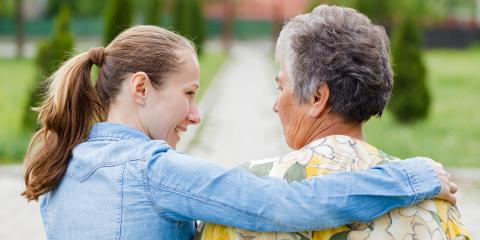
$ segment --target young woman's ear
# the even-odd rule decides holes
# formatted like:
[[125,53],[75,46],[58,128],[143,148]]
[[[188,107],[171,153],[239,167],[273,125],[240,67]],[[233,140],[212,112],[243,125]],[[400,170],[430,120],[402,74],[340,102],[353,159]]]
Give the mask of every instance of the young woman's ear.
[[316,118],[320,116],[323,112],[327,111],[328,105],[328,100],[330,95],[330,91],[328,85],[325,83],[321,83],[320,87],[317,90],[312,97],[309,111],[309,115],[312,117]]
[[132,97],[135,103],[136,103],[143,106],[145,103],[145,99],[147,95],[148,89],[149,84],[150,86],[150,80],[147,74],[143,72],[136,72],[129,77],[130,90],[130,94]]

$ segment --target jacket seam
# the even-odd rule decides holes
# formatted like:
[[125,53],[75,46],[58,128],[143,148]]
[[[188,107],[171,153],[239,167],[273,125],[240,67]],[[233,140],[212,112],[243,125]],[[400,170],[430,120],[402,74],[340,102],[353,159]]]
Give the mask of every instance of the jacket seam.
[[164,212],[165,210],[156,204],[157,203],[153,200],[150,188],[148,183],[146,171],[145,169],[140,169],[141,173],[143,179],[142,180],[144,187],[144,192],[145,196],[154,209],[161,217],[170,222],[175,224],[176,223],[179,221],[173,219],[165,214]]
[[86,142],[92,142],[107,141],[119,141],[124,140],[126,139],[116,138],[110,137],[106,137],[104,138],[98,138],[92,139],[92,138],[87,140]]
[[414,197],[410,203],[409,205],[414,205],[412,204],[416,203],[418,196],[417,188],[417,184],[415,179],[412,175],[411,177],[409,173],[406,168],[402,168],[406,175],[410,185],[414,193]]
[[74,176],[70,174],[67,175],[71,177],[72,177],[82,182],[86,181],[87,179],[91,177],[91,175],[95,173],[98,169],[105,167],[113,167],[118,166],[130,161],[137,161],[143,159],[141,158],[135,158],[137,159],[126,160],[128,161],[116,162],[104,162],[94,165],[84,176],[79,178]]
[[126,166],[126,162],[124,162],[123,167],[121,170],[118,181],[119,193],[118,191],[119,197],[119,206],[117,210],[118,213],[116,225],[117,223],[117,225],[115,229],[115,239],[120,239],[121,237],[121,232],[123,213],[123,198],[124,188],[123,190],[124,183],[123,185],[124,178],[124,174]]

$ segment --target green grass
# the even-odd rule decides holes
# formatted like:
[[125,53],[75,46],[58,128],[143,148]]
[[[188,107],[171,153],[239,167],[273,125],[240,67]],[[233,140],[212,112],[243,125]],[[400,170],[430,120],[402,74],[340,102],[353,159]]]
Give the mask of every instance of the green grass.
[[366,140],[390,154],[404,158],[412,156],[427,156],[441,162],[447,166],[457,166],[466,167],[473,166],[480,167],[480,161],[480,48],[459,51],[455,50],[428,50],[424,56],[428,67],[428,82],[433,98],[433,102],[429,117],[424,121],[411,125],[406,126],[394,122],[391,114],[387,111],[381,119],[372,119],[367,124],[365,130]]
[[227,57],[224,53],[220,52],[213,52],[211,53],[206,53],[199,57],[199,63],[201,67],[200,78],[200,88],[197,97],[198,102],[203,96],[205,92],[208,88],[213,79]]
[[[22,127],[23,116],[28,99],[29,89],[34,79],[36,68],[32,59],[0,59],[0,164],[5,164],[18,163],[22,161],[25,150],[28,144],[31,133],[24,131]],[[200,85],[201,85],[198,96],[198,101],[202,97],[212,80],[226,58],[225,54],[218,52],[207,52],[200,57],[199,61],[201,68]]]
[[31,86],[35,73],[35,68],[32,60],[28,60],[24,59],[18,60],[0,59],[0,163],[9,163],[16,162],[23,157],[25,147],[28,143],[29,134],[23,132],[22,125],[23,116],[27,100],[28,90]]

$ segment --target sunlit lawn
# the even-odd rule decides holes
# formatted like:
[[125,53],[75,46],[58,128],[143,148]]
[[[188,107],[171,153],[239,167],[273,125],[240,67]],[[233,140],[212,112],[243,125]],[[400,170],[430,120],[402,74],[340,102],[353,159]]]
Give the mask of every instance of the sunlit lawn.
[[35,69],[32,60],[14,60],[0,59],[0,163],[9,163],[22,158],[23,152],[28,141],[28,134],[22,132],[22,120],[25,107],[27,100],[28,90],[32,84],[32,80],[35,75]]
[[[14,59],[0,59],[0,163],[13,163],[21,161],[31,133],[24,132],[22,128],[22,123],[23,115],[28,99],[28,91],[34,78],[36,69],[33,60],[27,59],[16,60]],[[199,58],[201,69],[201,86],[199,94],[199,99],[203,94],[226,58],[225,54],[218,52],[211,53],[207,52]]]
[[429,84],[433,97],[433,105],[428,119],[412,126],[403,126],[394,122],[392,116],[387,112],[382,118],[369,121],[365,130],[367,140],[388,153],[401,157],[418,156],[416,155],[432,157],[448,166],[480,166],[480,49],[459,50],[433,50],[427,51],[425,58],[429,71]]

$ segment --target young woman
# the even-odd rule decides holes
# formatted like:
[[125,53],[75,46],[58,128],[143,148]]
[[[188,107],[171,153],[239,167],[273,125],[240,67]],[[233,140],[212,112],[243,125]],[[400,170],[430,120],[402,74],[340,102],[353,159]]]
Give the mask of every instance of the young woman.
[[[449,182],[443,169],[435,163],[417,159],[376,167],[368,171],[352,174],[340,173],[291,184],[279,179],[257,177],[240,168],[226,170],[214,164],[175,151],[175,145],[180,140],[179,133],[187,130],[189,125],[200,123],[200,118],[195,105],[195,94],[199,87],[199,67],[193,45],[183,37],[158,27],[148,26],[137,26],[124,31],[105,48],[95,48],[71,58],[51,76],[48,95],[42,106],[38,108],[41,128],[34,136],[26,156],[25,189],[23,195],[30,200],[40,200],[42,217],[48,239],[192,239],[196,219],[258,231],[296,231],[327,228],[351,222],[370,219],[392,208],[411,204],[435,196],[455,201],[447,186]],[[99,74],[94,87],[90,76],[93,63],[99,67]],[[343,190],[332,193],[328,190],[334,186]]]

